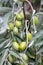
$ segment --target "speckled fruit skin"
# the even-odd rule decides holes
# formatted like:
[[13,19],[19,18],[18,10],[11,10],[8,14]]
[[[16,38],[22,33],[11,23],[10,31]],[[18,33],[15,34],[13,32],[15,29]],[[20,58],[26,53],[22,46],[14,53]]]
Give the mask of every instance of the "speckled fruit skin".
[[[20,62],[19,65],[24,65],[24,63],[22,62]],[[28,65],[27,63],[26,65]]]
[[25,50],[27,45],[26,42],[21,42],[20,45],[20,50],[24,51]]
[[15,35],[18,35],[18,28],[16,27],[14,27],[13,32]]
[[24,15],[22,11],[21,13],[20,11],[21,19],[24,19]]
[[19,62],[21,63],[18,65],[24,65],[23,62]]
[[24,53],[20,53],[20,54],[27,63],[29,60],[28,56]]
[[16,19],[15,23],[17,27],[21,27],[22,26],[22,22],[17,20]]
[[37,25],[39,24],[39,20],[37,16],[34,16],[33,19],[34,24]]
[[12,23],[9,23],[9,29],[12,30],[14,29],[14,23],[10,22]]
[[26,62],[28,62],[29,59],[27,55],[25,54],[24,53],[23,57]]
[[28,42],[29,40],[30,42],[32,38],[32,34],[31,33],[27,33]]
[[18,51],[19,49],[19,44],[18,43],[14,41],[12,44],[13,49]]
[[24,15],[23,12],[19,12],[21,13],[18,13],[16,17],[18,19],[16,20],[20,20],[24,19]]
[[14,57],[11,55],[9,55],[9,60],[12,64],[14,61]]

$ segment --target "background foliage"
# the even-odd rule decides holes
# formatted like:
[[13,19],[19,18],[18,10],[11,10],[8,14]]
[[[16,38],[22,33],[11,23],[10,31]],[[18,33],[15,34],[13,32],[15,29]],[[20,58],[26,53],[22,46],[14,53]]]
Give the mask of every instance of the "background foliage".
[[[18,8],[17,7],[15,9],[13,8],[15,5],[12,4],[15,3],[13,0],[0,0],[0,16],[3,17],[3,23],[2,26],[0,25],[2,27],[4,28],[2,30],[0,30],[0,65],[19,65],[19,61],[22,61],[24,63],[24,65],[28,64],[28,65],[43,65],[43,60],[42,60],[42,57],[43,57],[43,11],[41,12],[41,11],[39,11],[37,13],[34,14],[37,15],[39,17],[39,25],[38,26],[36,26],[37,33],[34,33],[34,31],[33,31],[33,37],[32,40],[30,42],[28,42],[29,44],[27,48],[26,51],[22,52],[28,55],[29,59],[28,63],[23,59],[23,57],[20,55],[21,52],[17,52],[17,51],[15,51],[12,49],[12,41],[16,39],[18,41],[18,43],[26,40],[25,38],[21,37],[21,34],[23,36],[23,33],[25,33],[27,31],[24,32],[21,30],[21,33],[16,36],[16,35],[13,35],[13,33],[8,31],[8,23],[12,21],[15,19],[15,16],[17,14],[17,12],[19,10],[22,4],[21,2],[17,2],[16,5],[17,6],[17,3],[18,3],[18,5],[20,5],[20,6],[18,6]],[[13,55],[14,57],[18,59],[13,64],[9,62],[9,60],[8,60],[8,56],[10,54]],[[5,32],[2,34],[3,30],[6,30],[6,35]],[[34,26],[32,25],[32,26]],[[23,26],[23,27],[25,27]],[[34,29],[34,28],[32,30]],[[21,5],[20,4],[21,4]],[[24,21],[24,20],[23,20]],[[1,24],[1,23],[0,23]],[[24,23],[23,24],[24,24]],[[1,28],[0,28],[1,29]]]

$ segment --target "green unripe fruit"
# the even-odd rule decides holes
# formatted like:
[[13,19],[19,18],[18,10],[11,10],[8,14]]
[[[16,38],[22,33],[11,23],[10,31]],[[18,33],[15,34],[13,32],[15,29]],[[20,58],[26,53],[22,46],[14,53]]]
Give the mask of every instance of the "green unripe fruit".
[[23,61],[22,63],[21,61],[19,65],[24,65]]
[[29,40],[30,42],[32,38],[32,34],[31,33],[27,33],[28,42]]
[[12,44],[13,49],[17,50],[18,52],[19,48],[19,44],[18,43],[14,41]]
[[10,22],[12,23],[9,23],[9,29],[12,30],[14,29],[14,23]]
[[19,28],[15,27],[14,26],[13,33],[17,35],[18,33],[18,29]]
[[43,55],[41,58],[41,59],[43,63]]
[[21,20],[21,15],[19,14],[17,14],[16,18],[18,19],[16,20]]
[[18,13],[16,17],[18,19],[16,20],[20,20],[24,19],[24,15],[23,12],[19,12],[21,13]]
[[23,57],[26,62],[28,62],[28,60],[29,60],[27,55],[25,54],[23,54]]
[[25,50],[27,45],[26,42],[21,42],[20,45],[20,50],[24,51]]
[[[19,65],[24,65],[24,63],[22,62],[20,62]],[[28,65],[27,63],[26,65]]]
[[34,24],[37,25],[39,24],[39,20],[37,16],[34,16],[33,19]]
[[20,53],[20,54],[27,63],[29,60],[28,56],[24,53]]
[[24,15],[22,11],[21,13],[20,11],[21,19],[24,19]]
[[15,23],[17,27],[21,27],[22,26],[22,22],[17,20],[16,19]]
[[10,54],[8,58],[11,63],[14,63],[14,57],[11,55]]

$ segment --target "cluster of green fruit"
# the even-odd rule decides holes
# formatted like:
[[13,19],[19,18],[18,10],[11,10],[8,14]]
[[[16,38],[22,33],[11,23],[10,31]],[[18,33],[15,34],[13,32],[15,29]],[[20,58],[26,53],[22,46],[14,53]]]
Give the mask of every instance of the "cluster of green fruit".
[[[9,54],[8,59],[11,63],[13,63],[17,60],[20,60],[20,59],[14,57],[13,55]],[[28,56],[26,54],[22,53],[20,53],[20,54],[27,63],[29,60]],[[19,65],[23,65],[25,64],[21,61],[19,63]]]
[[27,45],[26,46],[26,42],[21,42],[20,44],[14,41],[12,44],[12,46],[15,50],[19,50],[24,51],[25,50]]
[[[21,42],[20,44],[14,41],[12,44],[12,48],[17,51],[21,51],[19,50],[24,51],[25,50],[27,45],[26,46],[26,42]],[[19,59],[17,58],[16,58],[11,55],[9,55],[9,60],[12,64],[13,63],[17,60]],[[24,53],[19,53],[23,58],[27,63],[29,60],[28,56]],[[25,64],[21,61],[20,60],[19,65],[23,65]]]
[[[16,25],[14,28],[14,23],[9,23],[9,29],[14,32],[15,35],[16,33],[16,36],[19,32],[18,28],[19,27],[22,26],[21,25],[19,21],[16,21]],[[27,34],[28,41],[29,39],[29,42],[32,38],[32,35],[29,31]],[[17,26],[18,26],[17,28],[16,26]]]
[[[23,12],[19,12],[21,13],[17,14],[16,18],[15,23],[13,22],[9,23],[9,29],[15,33],[13,34],[16,34],[17,35],[19,30],[17,29],[21,27],[22,27],[22,20],[24,19]],[[15,25],[15,26],[14,27],[14,25]]]
[[[19,27],[20,29],[23,25],[22,26],[22,21],[24,18],[23,12],[20,12],[20,13],[16,15],[16,19],[15,22],[13,22],[9,23],[9,29],[11,32],[12,30],[15,35],[19,35]],[[19,51],[23,52],[22,51],[24,52],[27,47],[27,45],[26,41],[22,41],[21,43],[16,42],[18,41],[13,41],[12,43],[12,47],[15,51],[19,52]],[[34,16],[33,19],[34,24],[37,25],[39,24],[39,20],[37,16]],[[28,32],[27,35],[28,42],[29,40],[30,42],[33,36],[32,33]],[[19,54],[22,56],[23,56],[24,60],[28,61],[29,60],[27,55],[23,53]],[[12,64],[14,62],[15,58],[11,55],[9,55],[9,60]],[[21,62],[21,60],[19,65],[24,65],[23,62]]]
[[11,32],[12,30],[14,34],[18,34],[18,29],[15,25],[14,27],[14,23],[10,22],[12,23],[9,23],[9,29]]

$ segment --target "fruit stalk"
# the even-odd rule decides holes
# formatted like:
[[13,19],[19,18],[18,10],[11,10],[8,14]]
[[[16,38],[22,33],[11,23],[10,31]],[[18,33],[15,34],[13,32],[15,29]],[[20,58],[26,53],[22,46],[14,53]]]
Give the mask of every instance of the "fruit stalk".
[[25,20],[26,20],[26,16],[24,6],[25,0],[22,5],[23,7],[24,19]]
[[[26,41],[28,47],[28,37],[27,39],[28,28],[27,23],[28,21],[26,17],[24,6],[25,1],[24,0],[22,7],[23,5],[23,8],[24,18],[26,30]],[[27,49],[27,47],[24,52],[25,53]]]

